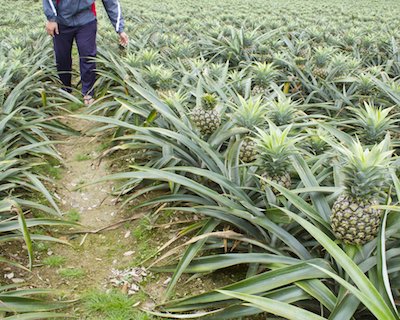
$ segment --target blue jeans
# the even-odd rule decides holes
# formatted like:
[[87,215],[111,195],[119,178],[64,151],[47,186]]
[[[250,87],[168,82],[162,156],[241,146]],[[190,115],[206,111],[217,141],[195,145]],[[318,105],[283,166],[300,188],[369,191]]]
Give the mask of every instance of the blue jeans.
[[80,62],[80,72],[82,87],[82,95],[94,95],[93,87],[96,80],[96,76],[95,71],[96,65],[93,59],[96,55],[97,51],[96,43],[97,25],[97,21],[95,20],[82,26],[72,27],[61,25],[59,25],[59,34],[54,36],[53,40],[57,69],[60,78],[66,91],[71,92],[72,64],[72,46],[75,38],[79,54]]

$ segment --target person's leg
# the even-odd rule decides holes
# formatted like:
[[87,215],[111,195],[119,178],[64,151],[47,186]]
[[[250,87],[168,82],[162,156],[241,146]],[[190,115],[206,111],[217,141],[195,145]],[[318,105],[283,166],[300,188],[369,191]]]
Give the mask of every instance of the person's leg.
[[59,25],[59,34],[54,36],[53,40],[55,56],[58,74],[62,82],[64,87],[63,89],[68,92],[72,91],[71,87],[72,69],[72,47],[74,36],[74,28]]
[[97,21],[94,21],[79,28],[76,34],[76,41],[80,58],[80,70],[82,86],[82,94],[87,97],[88,96],[94,97],[94,92],[93,88],[96,78],[95,69],[96,65],[93,59],[96,55],[97,51],[96,42],[97,25]]

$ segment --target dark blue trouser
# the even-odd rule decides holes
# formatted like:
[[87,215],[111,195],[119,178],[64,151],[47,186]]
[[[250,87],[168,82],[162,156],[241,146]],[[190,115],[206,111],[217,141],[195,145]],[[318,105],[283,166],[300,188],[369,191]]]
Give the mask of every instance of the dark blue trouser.
[[59,34],[53,38],[54,48],[58,73],[66,91],[71,92],[72,50],[73,41],[75,38],[80,58],[80,72],[82,87],[82,95],[94,95],[93,87],[96,79],[95,69],[96,65],[93,59],[96,55],[97,51],[96,43],[97,21],[95,20],[85,25],[76,27],[71,27],[59,25]]

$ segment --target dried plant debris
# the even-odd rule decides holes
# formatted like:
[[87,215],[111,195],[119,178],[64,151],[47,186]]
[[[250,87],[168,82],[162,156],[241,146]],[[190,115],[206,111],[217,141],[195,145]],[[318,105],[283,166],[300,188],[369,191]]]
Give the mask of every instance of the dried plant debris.
[[114,269],[111,270],[111,274],[109,278],[109,282],[115,287],[120,288],[124,292],[130,295],[136,294],[140,289],[140,283],[146,278],[148,274],[145,268],[141,267],[133,267],[122,270]]

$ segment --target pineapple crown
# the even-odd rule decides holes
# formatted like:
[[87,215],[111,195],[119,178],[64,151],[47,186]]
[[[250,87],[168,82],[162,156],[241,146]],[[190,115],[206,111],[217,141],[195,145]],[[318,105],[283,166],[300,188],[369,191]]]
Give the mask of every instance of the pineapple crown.
[[127,53],[125,57],[124,56],[124,61],[130,66],[136,68],[142,66],[142,59],[136,54],[131,53]]
[[268,113],[268,117],[274,121],[278,126],[287,124],[291,123],[294,115],[297,111],[297,104],[292,101],[290,97],[286,97],[282,92],[278,92],[278,99],[271,101],[268,105],[269,108]]
[[159,59],[159,55],[158,51],[152,49],[148,49],[140,52],[140,57],[143,65],[147,66],[154,63]]
[[254,83],[259,86],[266,87],[276,78],[278,74],[276,68],[273,63],[265,63],[256,62],[252,67],[252,71]]
[[305,149],[306,149],[315,154],[321,154],[327,149],[327,145],[326,138],[327,133],[325,132],[320,128],[316,129],[306,129],[307,135],[306,133],[305,142]]
[[391,158],[393,151],[389,149],[390,145],[390,137],[388,134],[385,139],[380,143],[375,145],[370,149],[363,147],[359,140],[353,141],[352,145],[348,148],[342,145],[335,147],[343,157],[345,163],[343,167],[344,181],[346,192],[356,197],[373,197],[385,183],[388,177],[388,169],[393,160]]
[[297,137],[288,137],[292,126],[288,126],[284,131],[280,130],[274,123],[268,121],[269,125],[269,132],[264,131],[257,128],[258,134],[256,140],[257,143],[258,157],[260,161],[260,165],[268,174],[273,175],[282,174],[286,173],[290,165],[290,156],[296,152],[295,147],[295,143],[300,139]]
[[233,107],[234,111],[232,115],[233,120],[240,126],[248,129],[252,131],[257,127],[261,127],[265,124],[266,120],[266,105],[262,103],[262,99],[260,97],[256,98],[250,98],[246,100],[241,96],[239,96],[239,104]]
[[371,103],[364,102],[364,108],[349,108],[356,116],[353,121],[360,129],[360,136],[364,139],[366,143],[375,143],[382,139],[389,130],[393,128],[396,121],[389,114],[393,107],[384,109],[381,107],[377,108]]
[[201,104],[203,108],[207,110],[211,110],[215,108],[218,102],[217,98],[215,94],[214,94],[207,93],[203,95],[201,99]]
[[186,102],[188,98],[187,94],[179,92],[174,92],[173,94],[168,96],[164,96],[164,101],[171,109],[175,108],[175,104],[182,104]]
[[330,47],[319,47],[315,49],[314,55],[314,59],[315,63],[318,67],[322,67],[326,66],[327,63],[334,51],[334,49]]
[[375,85],[370,74],[365,74],[363,73],[359,75],[357,81],[357,85],[358,91],[362,94],[369,94],[374,89]]
[[169,89],[172,87],[173,81],[173,71],[169,69],[167,69],[159,65],[156,65],[152,64],[148,66],[147,65],[145,72],[145,78],[146,82],[154,88],[157,89]]

